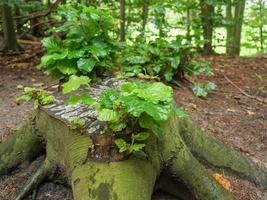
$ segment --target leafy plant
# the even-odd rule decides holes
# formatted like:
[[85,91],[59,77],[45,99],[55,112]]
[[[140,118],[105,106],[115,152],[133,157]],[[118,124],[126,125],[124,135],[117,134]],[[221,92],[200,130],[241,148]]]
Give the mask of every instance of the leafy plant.
[[158,39],[144,44],[136,43],[132,46],[128,46],[123,54],[125,55],[121,61],[121,71],[124,75],[128,77],[137,76],[143,78],[145,74],[151,77],[157,77],[166,82],[171,82],[173,79],[180,80],[184,78],[184,74],[191,76],[197,76],[201,74],[213,75],[210,63],[205,61],[198,61],[193,59],[194,52],[191,45],[184,44],[182,37],[177,37],[177,39],[171,42],[164,39]]
[[71,129],[73,129],[84,128],[86,123],[85,120],[78,117],[75,117],[71,122]]
[[[142,128],[151,130],[156,136],[160,137],[162,133],[159,125],[168,119],[173,111],[175,112],[178,117],[185,117],[186,115],[184,111],[175,107],[173,103],[172,91],[171,87],[167,86],[160,82],[148,83],[144,83],[137,81],[132,82],[127,82],[121,85],[120,89],[117,91],[111,88],[106,90],[101,93],[98,103],[95,107],[99,111],[98,120],[107,122],[110,129],[114,132],[120,132],[124,130],[127,133],[132,133],[132,140],[131,144],[127,144],[127,142],[120,139],[116,142],[121,151],[139,151],[146,145],[138,143],[146,139],[145,135],[139,133]],[[134,141],[140,141],[136,144]]]
[[115,143],[119,149],[120,153],[121,152],[129,151],[127,152],[132,153],[140,152],[145,146],[145,144],[139,142],[145,142],[143,141],[147,140],[150,135],[148,132],[141,132],[137,134],[133,134],[131,138],[131,143],[129,144],[123,139],[122,138],[115,140]]
[[18,101],[22,100],[29,101],[33,99],[34,99],[34,108],[36,109],[40,103],[40,105],[45,105],[50,104],[54,102],[55,98],[51,93],[47,91],[40,85],[36,87],[24,87],[24,89],[23,94],[17,97],[16,100]]
[[187,50],[191,47],[183,44],[181,38],[171,42],[163,39],[157,39],[157,40],[142,44],[138,43],[138,42],[131,46],[128,46],[123,54],[126,55],[121,61],[121,71],[124,75],[129,77],[136,76],[143,77],[141,76],[148,75],[151,77],[157,77],[164,81],[168,82],[174,78],[180,78],[178,76],[179,71],[183,71],[188,61],[184,55]]
[[198,97],[205,97],[207,96],[209,91],[211,90],[215,90],[217,86],[212,82],[210,82],[206,84],[198,83],[196,83],[194,84],[192,89],[193,89],[194,94]]
[[70,76],[75,75],[79,76],[84,75],[89,76],[92,78],[103,75],[104,72],[109,71],[113,68],[113,55],[116,49],[116,47],[109,35],[109,30],[111,30],[113,26],[113,20],[108,11],[100,8],[88,7],[83,5],[79,5],[75,7],[68,4],[59,7],[58,14],[61,19],[65,21],[62,25],[54,28],[53,31],[63,36],[59,37],[53,36],[43,39],[42,43],[46,50],[46,54],[42,57],[40,65],[37,67],[40,69],[44,69],[46,74],[55,79],[63,79],[67,80]]

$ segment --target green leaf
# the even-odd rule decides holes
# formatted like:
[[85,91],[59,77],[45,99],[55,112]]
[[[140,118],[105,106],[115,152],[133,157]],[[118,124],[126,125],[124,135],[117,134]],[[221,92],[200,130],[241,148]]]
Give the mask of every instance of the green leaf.
[[205,97],[207,96],[209,91],[212,90],[216,89],[217,86],[215,86],[217,85],[211,82],[210,82],[206,84],[196,83],[193,85],[193,90],[194,94],[198,97]]
[[121,139],[117,139],[116,138],[115,143],[119,149],[119,152],[122,152],[127,151],[127,145],[126,141],[120,138]]
[[113,107],[114,102],[118,99],[119,95],[119,93],[115,90],[111,88],[110,88],[106,90],[101,93],[99,99],[99,103],[105,108],[112,109]]
[[126,61],[130,64],[143,64],[147,62],[147,59],[145,57],[141,56],[130,56],[126,58]]
[[71,60],[60,60],[56,62],[57,69],[63,74],[65,75],[69,75],[76,74],[77,70],[77,69],[74,62]]
[[42,45],[47,48],[48,51],[58,51],[62,48],[62,44],[61,44],[60,40],[59,40],[56,38],[52,36],[53,37],[48,37],[43,39],[42,41]]
[[90,80],[88,77],[84,76],[79,76],[81,77],[74,75],[73,75],[69,78],[68,82],[64,83],[63,86],[63,93],[65,94],[73,91],[78,89],[82,85],[88,85],[88,84]]
[[215,90],[217,86],[216,84],[212,82],[208,82],[206,86],[206,89],[209,90]]
[[55,97],[51,95],[50,95],[46,92],[42,92],[44,93],[41,93],[39,98],[38,100],[41,105],[45,105],[49,104],[54,103],[55,99]]
[[109,124],[109,128],[113,129],[111,130],[115,132],[119,132],[122,131],[125,127],[126,129],[126,123],[122,121],[113,121],[115,122],[110,122]]
[[145,144],[134,144],[130,146],[129,151],[129,152],[133,152],[136,151],[134,152],[142,150],[145,146]]
[[162,133],[163,133],[161,128],[159,124],[153,120],[153,118],[146,114],[143,114],[139,119],[139,125],[143,128],[149,129],[150,130],[158,137],[162,137]]
[[80,103],[82,103],[86,105],[91,105],[95,102],[94,101],[91,96],[86,93],[84,93],[82,94],[77,96],[73,96],[69,97],[68,101],[67,101],[69,105],[74,105]]
[[103,109],[100,111],[99,112],[97,119],[100,121],[118,121],[120,118],[119,113],[110,109]]
[[206,90],[204,85],[199,83],[195,83],[193,86],[193,90],[194,94],[198,97],[205,97],[209,94],[208,93]]
[[16,97],[16,101],[18,101],[22,100],[29,101],[33,98],[32,95],[26,94],[19,96]]
[[121,86],[121,91],[131,94],[133,94],[145,100],[156,104],[159,102],[172,102],[172,92],[173,94],[172,88],[160,82],[152,83],[153,84],[143,83],[133,82],[131,83],[126,83]]
[[144,141],[145,140],[150,136],[149,132],[141,132],[132,136],[134,140],[140,141]]
[[85,120],[78,117],[75,117],[71,122],[71,128],[74,129],[81,128],[85,127],[86,123],[86,121]]
[[92,71],[96,63],[96,61],[92,59],[86,58],[81,58],[77,61],[77,65],[79,69],[88,73]]
[[173,77],[173,72],[171,71],[166,71],[164,74],[164,79],[165,77],[166,81],[171,81]]
[[180,56],[176,56],[172,58],[171,61],[171,67],[175,69],[177,69],[180,63]]

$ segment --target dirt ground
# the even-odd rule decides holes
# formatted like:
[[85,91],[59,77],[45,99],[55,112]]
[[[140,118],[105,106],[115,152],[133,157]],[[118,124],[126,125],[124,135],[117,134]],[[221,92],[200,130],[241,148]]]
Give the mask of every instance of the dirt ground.
[[[233,148],[244,153],[260,165],[267,167],[267,105],[245,96],[226,79],[225,76],[243,90],[251,95],[256,96],[263,99],[267,99],[267,59],[261,58],[237,58],[221,56],[204,57],[201,59],[209,60],[214,64],[215,77],[200,77],[199,81],[212,81],[216,83],[218,88],[205,99],[195,97],[188,87],[174,87],[175,98],[176,102],[184,107],[192,119],[199,127]],[[19,58],[30,56],[33,52],[40,51],[40,46],[36,45],[28,45],[23,47],[27,50],[21,54],[11,53],[7,55],[0,54],[0,71],[1,75],[0,84],[0,142],[5,140],[19,125],[29,117],[33,109],[32,103],[17,103],[14,98],[21,93],[20,85],[29,86],[35,83],[43,82],[47,84],[53,83],[39,71],[33,67],[38,64],[39,60],[38,56],[30,58],[26,61]],[[0,178],[0,200],[13,200],[19,190],[40,164],[42,157],[31,163],[25,164],[10,174]],[[267,191],[256,187],[247,181],[224,175],[225,179],[230,181],[230,188],[237,200],[267,200]],[[70,189],[65,185],[54,182],[46,182],[39,187],[35,192],[37,200],[72,200],[72,195]],[[161,199],[170,200],[174,198],[160,195],[156,195],[155,199]],[[32,199],[31,195],[26,199]]]

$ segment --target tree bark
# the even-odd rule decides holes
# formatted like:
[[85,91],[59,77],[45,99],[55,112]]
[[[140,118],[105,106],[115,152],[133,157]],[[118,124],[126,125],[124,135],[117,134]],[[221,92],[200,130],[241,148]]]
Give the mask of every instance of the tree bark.
[[13,50],[18,51],[22,50],[21,46],[19,45],[17,41],[15,28],[13,18],[12,12],[12,8],[7,4],[3,4],[2,9],[3,30],[4,34],[4,42],[3,46],[1,50],[3,51],[8,50]]
[[125,13],[125,0],[120,0],[120,40],[121,42],[125,41],[125,24],[126,20]]
[[[35,114],[34,120],[22,128],[9,140],[0,144],[0,173],[4,174],[10,166],[14,167],[23,160],[31,158],[33,152],[37,153],[37,149],[43,145],[36,146],[40,141],[40,137],[45,141],[46,157],[45,162],[24,188],[17,198],[22,199],[36,184],[40,184],[43,179],[48,176],[51,169],[60,169],[67,178],[72,188],[75,200],[102,200],[106,199],[131,200],[150,200],[157,180],[161,173],[167,172],[180,179],[184,182],[199,199],[206,200],[233,200],[233,196],[218,183],[202,163],[207,163],[211,166],[238,175],[263,186],[267,187],[267,171],[258,167],[251,161],[244,156],[210,137],[195,127],[186,119],[182,120],[173,115],[161,127],[163,134],[162,138],[158,138],[152,134],[147,138],[145,149],[146,157],[136,157],[132,155],[126,160],[114,162],[96,161],[90,155],[90,149],[94,147],[91,135],[100,131],[98,120],[92,121],[93,112],[89,106],[86,111],[83,107],[70,107],[62,104],[62,100],[58,98],[56,104],[40,107]],[[70,129],[70,123],[71,119],[76,116],[83,117],[87,122],[87,128],[83,131]],[[98,91],[100,87],[96,87],[94,91]],[[107,84],[113,84],[108,80]],[[21,151],[22,157],[18,156]]]
[[143,18],[142,25],[142,34],[143,36],[146,28],[148,16],[149,10],[149,0],[145,0],[143,1],[143,5],[142,18]]
[[203,32],[203,37],[204,41],[203,52],[204,55],[209,55],[213,53],[212,45],[213,31],[213,22],[214,10],[214,6],[211,4],[206,2],[206,0],[202,0],[200,1],[201,13],[202,22]]
[[231,29],[231,34],[232,40],[231,38],[228,45],[232,45],[227,47],[228,48],[230,48],[227,51],[229,55],[237,55],[237,57],[240,53],[241,32],[242,30],[243,19],[244,13],[246,0],[240,0],[235,2],[235,8],[234,21],[233,19],[234,24],[232,30]]

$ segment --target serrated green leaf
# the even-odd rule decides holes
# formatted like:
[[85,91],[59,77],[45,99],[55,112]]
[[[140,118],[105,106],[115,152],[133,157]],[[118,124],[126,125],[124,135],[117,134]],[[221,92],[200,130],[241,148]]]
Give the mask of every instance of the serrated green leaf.
[[208,82],[206,86],[206,89],[209,90],[215,90],[217,86],[216,84],[212,82]]
[[113,129],[111,130],[115,132],[119,132],[122,131],[125,127],[126,129],[126,123],[122,121],[116,121],[114,122],[110,122],[109,124],[109,128]]
[[123,152],[127,150],[127,145],[126,141],[120,138],[121,139],[117,139],[116,138],[115,143],[119,149],[119,152]]
[[113,110],[109,109],[103,109],[100,111],[99,112],[97,119],[100,121],[118,121],[120,118],[119,113]]
[[145,144],[136,144],[138,143],[131,145],[129,148],[129,152],[139,151],[143,149],[145,146]]
[[59,40],[56,38],[52,36],[53,37],[48,37],[43,39],[42,41],[42,45],[49,51],[58,51],[62,48],[62,44],[61,44],[60,40]]
[[206,90],[204,85],[199,83],[195,83],[193,86],[193,90],[194,94],[198,97],[205,97],[209,94],[208,93]]
[[84,76],[79,76],[73,75],[69,78],[68,82],[64,83],[63,86],[63,93],[65,94],[73,91],[78,89],[82,85],[88,85],[90,81],[90,79],[88,77]]
[[118,99],[119,95],[119,93],[115,90],[110,88],[106,90],[101,93],[99,99],[100,105],[104,107],[105,108],[112,109],[113,107],[114,102]]
[[53,103],[54,103],[55,99],[55,97],[51,95],[50,95],[47,93],[41,93],[39,99],[38,100],[41,105],[47,105]]

